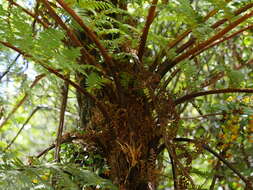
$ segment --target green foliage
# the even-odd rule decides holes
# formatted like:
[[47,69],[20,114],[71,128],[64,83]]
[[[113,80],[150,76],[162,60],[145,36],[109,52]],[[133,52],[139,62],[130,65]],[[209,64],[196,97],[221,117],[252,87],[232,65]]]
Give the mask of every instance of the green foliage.
[[[78,190],[83,187],[94,186],[99,185],[102,189],[107,188],[114,190],[118,190],[112,183],[81,167],[77,165],[69,164],[64,164],[64,165],[53,163],[49,163],[43,164],[39,163],[35,164],[36,163],[33,157],[29,158],[30,162],[35,163],[31,165],[24,165],[22,161],[17,158],[6,158],[5,155],[2,155],[2,159],[6,162],[1,161],[0,168],[0,188],[7,190],[11,189],[20,190],[28,189],[32,190],[39,189],[44,190],[59,189],[74,190]],[[56,185],[54,181],[57,181]]]
[[102,76],[98,76],[100,75],[94,72],[93,72],[87,76],[86,81],[87,89],[89,92],[93,92],[92,91],[97,89],[97,90],[103,87],[105,83],[109,82],[109,80],[101,77]]
[[113,7],[111,3],[109,2],[111,1],[102,1],[86,0],[81,0],[83,1],[75,0],[66,0],[66,4],[67,3],[72,6],[77,6],[82,8],[83,9],[89,10],[93,11],[106,9],[111,8]]
[[238,87],[242,85],[240,84],[244,81],[244,77],[245,75],[239,71],[233,70],[229,71],[228,70],[227,74],[230,80],[230,85],[233,87]]
[[228,19],[232,17],[233,15],[232,11],[231,10],[228,5],[228,2],[230,1],[216,0],[207,0],[210,2],[214,5],[217,10],[221,10],[224,11],[225,15]]

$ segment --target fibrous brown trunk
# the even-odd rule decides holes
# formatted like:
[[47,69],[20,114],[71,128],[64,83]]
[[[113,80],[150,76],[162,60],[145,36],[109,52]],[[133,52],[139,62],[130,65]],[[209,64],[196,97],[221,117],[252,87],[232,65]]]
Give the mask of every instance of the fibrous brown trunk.
[[[120,60],[114,61],[115,65],[107,71],[108,76],[116,80],[115,75],[120,79],[125,74],[129,77],[127,83],[121,86],[121,84],[106,84],[96,96],[100,100],[107,106],[107,111],[109,116],[109,120],[104,118],[93,102],[89,98],[77,93],[78,100],[81,128],[94,136],[90,143],[95,146],[101,156],[106,160],[106,164],[109,168],[109,173],[107,173],[107,177],[122,190],[154,190],[159,181],[159,174],[156,164],[160,140],[165,132],[171,139],[175,136],[177,128],[171,123],[177,123],[177,116],[172,98],[167,93],[159,92],[156,96],[154,93],[160,81],[160,77],[157,74],[149,72],[148,69],[144,68],[142,63],[133,56],[125,57]],[[127,4],[122,1],[116,0],[112,3],[122,9],[126,9]],[[80,86],[85,86],[85,77],[81,75],[77,75],[77,81],[80,81]],[[121,15],[112,15],[115,19],[120,19]],[[97,52],[94,52],[92,56],[97,57]],[[89,42],[84,42],[88,47]],[[123,46],[118,49],[124,49]]]
[[[175,112],[173,103],[169,97],[157,97],[157,101],[156,105],[153,105],[144,94],[139,94],[131,89],[127,89],[128,94],[124,94],[124,100],[123,104],[116,103],[112,104],[108,104],[108,112],[110,116],[110,122],[105,122],[100,112],[93,106],[89,107],[86,105],[95,105],[90,100],[83,96],[79,96],[80,117],[85,120],[81,123],[85,124],[90,119],[91,125],[84,127],[85,130],[92,132],[96,136],[91,143],[100,150],[101,156],[106,159],[106,163],[110,170],[108,176],[119,188],[121,190],[145,190],[154,189],[158,181],[159,173],[156,168],[158,149],[162,133],[166,131],[166,122],[175,120]],[[175,132],[171,131],[171,136],[174,136]]]

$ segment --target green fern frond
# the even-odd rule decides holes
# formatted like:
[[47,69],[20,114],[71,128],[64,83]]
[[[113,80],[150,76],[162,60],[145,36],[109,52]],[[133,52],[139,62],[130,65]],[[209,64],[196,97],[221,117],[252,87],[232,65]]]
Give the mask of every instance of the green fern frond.
[[227,6],[228,2],[229,1],[219,0],[208,0],[213,6],[214,4],[214,7],[218,10],[223,10],[225,14],[225,16],[228,20],[229,19],[233,16],[233,13],[231,9]]
[[103,10],[111,8],[113,8],[113,5],[108,1],[104,1],[88,0],[83,0],[79,2],[79,6],[84,9],[91,10]]
[[92,172],[84,169],[72,164],[62,165],[54,163],[43,164],[30,166],[24,165],[21,160],[17,161],[17,160],[12,162],[12,164],[1,164],[0,169],[0,189],[9,190],[22,190],[26,189],[33,190],[37,189],[44,190],[51,190],[56,188],[51,186],[51,181],[53,178],[55,182],[55,186],[68,190],[78,190],[82,187],[94,186],[99,185],[102,189],[106,189],[117,190],[117,188],[108,180],[103,179]]
[[192,168],[191,173],[198,175],[200,177],[202,177],[206,179],[208,178],[212,178],[213,174],[213,172],[211,172],[208,170],[204,171],[196,168]]
[[94,90],[101,89],[104,85],[104,84],[109,82],[109,80],[104,78],[103,78],[96,73],[94,72],[92,72],[92,73],[88,75],[86,79],[87,91],[91,92],[91,94]]

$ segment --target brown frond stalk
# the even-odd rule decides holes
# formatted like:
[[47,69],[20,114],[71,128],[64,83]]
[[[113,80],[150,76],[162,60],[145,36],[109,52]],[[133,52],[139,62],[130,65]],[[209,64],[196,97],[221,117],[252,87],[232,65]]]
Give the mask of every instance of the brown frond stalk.
[[45,28],[49,28],[49,25],[42,20],[37,17],[36,14],[33,13],[23,7],[17,3],[12,0],[8,0],[9,3],[13,5],[14,5],[19,8],[24,12],[35,19],[38,23],[42,24]]
[[[253,3],[250,3],[244,6],[245,7],[240,8],[234,12],[234,15],[237,16],[242,13],[248,10],[253,7]],[[220,26],[226,22],[227,21],[229,20],[227,19],[223,19],[217,22],[210,27],[215,28],[216,28]]]
[[[112,59],[108,54],[107,50],[105,48],[100,42],[98,38],[94,32],[86,25],[84,23],[82,19],[77,15],[75,11],[68,6],[63,0],[56,0],[65,11],[69,13],[72,18],[81,26],[87,36],[88,37],[94,42],[100,51],[105,60],[105,61],[112,69]],[[42,0],[45,1],[47,0]]]
[[158,1],[159,0],[153,0],[150,8],[149,9],[146,21],[141,37],[139,45],[138,53],[138,57],[141,63],[145,50],[145,46],[147,38],[149,31],[149,29],[155,17],[156,8]]
[[46,0],[41,0],[41,2],[45,5],[53,19],[67,32],[67,34],[72,41],[76,45],[74,46],[83,47],[81,50],[82,54],[87,58],[88,62],[88,64],[97,65],[93,56],[89,54],[89,52],[85,49],[83,44],[82,44],[74,33],[62,20],[57,14],[51,6],[49,2]]
[[246,14],[235,21],[231,23],[226,27],[215,35],[207,40],[201,43],[195,47],[191,49],[185,53],[178,57],[174,60],[171,62],[173,62],[172,67],[181,61],[187,58],[192,55],[198,51],[202,50],[203,49],[209,45],[213,42],[221,38],[227,33],[249,18],[253,16],[253,11],[249,12],[251,13]]
[[[196,42],[196,38],[191,38],[190,40],[179,47],[176,51],[177,54],[178,52],[178,54],[182,52],[186,49],[191,46]],[[253,7],[253,3],[250,3],[245,6],[239,9],[234,12],[234,15],[237,16],[242,13]],[[219,21],[218,21],[211,26],[211,28],[215,29],[216,28],[222,25],[223,24],[227,21],[229,20],[227,19],[223,19]]]
[[[118,74],[115,71],[114,66],[114,62],[112,58],[108,53],[107,49],[100,43],[100,41],[97,36],[88,26],[84,24],[83,20],[77,15],[75,11],[68,6],[63,0],[56,0],[65,11],[70,14],[71,17],[81,26],[88,38],[90,38],[95,44],[99,50],[103,57],[111,72],[113,77],[115,80],[115,84],[117,88],[118,92],[118,97],[121,103],[122,101],[123,103],[123,94],[121,93],[122,91],[122,86],[121,86]],[[47,0],[43,0],[45,1]]]
[[[57,133],[56,145],[55,154],[55,160],[58,162],[60,162],[60,148],[61,142],[64,125],[65,113],[67,105],[68,95],[69,88],[69,84],[66,80],[63,85],[61,91],[62,89],[61,95],[62,93],[62,99],[60,111],[60,119],[58,128]],[[65,77],[69,78],[69,75]]]
[[183,54],[177,57],[169,63],[165,62],[162,64],[158,72],[162,76],[164,76],[165,73],[176,65],[180,62],[188,58],[198,52],[202,50],[217,40],[220,39],[227,33],[249,18],[253,16],[253,11],[249,12],[251,13],[246,14],[238,19],[231,23],[226,27],[222,30],[218,32],[218,33],[207,40],[197,45],[193,48],[189,50]]
[[[192,31],[193,30],[189,29],[187,30],[170,42],[169,41],[168,46],[167,48],[170,49],[174,48],[174,47],[189,35]],[[155,59],[150,68],[150,71],[153,71],[158,64],[158,62],[159,58],[164,56],[165,52],[165,50],[162,50],[160,54],[159,52],[159,56],[158,54]],[[213,10],[207,14],[204,19],[204,21],[207,21],[210,17],[214,16],[217,12],[217,10]],[[178,52],[178,51],[179,50],[175,51]]]
[[253,28],[253,24],[252,24],[248,26],[243,28],[236,32],[235,32],[232,34],[217,41],[218,42],[214,42],[214,43],[209,45],[200,51],[197,52],[197,53],[190,57],[190,59],[194,58],[195,57],[208,49],[209,49],[225,41],[229,40],[245,31]]
[[188,101],[197,97],[209,95],[214,94],[232,93],[253,93],[253,87],[252,89],[248,88],[228,88],[226,89],[220,89],[205,91],[198,92],[186,95],[182,97],[175,100],[175,104],[177,105],[182,103]]

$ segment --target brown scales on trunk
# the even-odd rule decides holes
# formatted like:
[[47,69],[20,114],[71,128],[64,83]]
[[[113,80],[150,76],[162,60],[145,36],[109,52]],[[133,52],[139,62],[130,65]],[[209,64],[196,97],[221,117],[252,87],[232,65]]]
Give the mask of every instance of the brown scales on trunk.
[[[151,94],[147,95],[146,96],[142,89],[152,89],[150,88],[156,84],[152,84],[153,80],[144,79],[139,81],[140,86],[134,86],[123,89],[124,101],[109,103],[110,97],[103,96],[108,102],[108,112],[110,116],[110,122],[105,122],[100,112],[93,107],[90,121],[94,127],[92,131],[98,134],[100,138],[95,138],[95,145],[102,150],[104,156],[110,169],[110,178],[115,184],[119,184],[121,190],[146,190],[155,186],[158,180],[156,166],[156,155],[163,132],[167,131],[166,128],[168,128],[167,123],[176,123],[176,114],[172,99],[168,96],[161,94],[160,96],[156,97]],[[172,124],[169,128],[171,138],[177,134]],[[134,72],[129,70],[125,72]],[[83,106],[83,104],[79,104],[79,106]],[[140,78],[138,75],[136,78]]]

